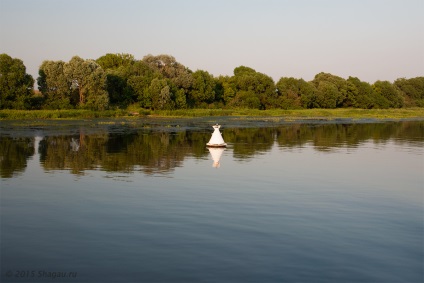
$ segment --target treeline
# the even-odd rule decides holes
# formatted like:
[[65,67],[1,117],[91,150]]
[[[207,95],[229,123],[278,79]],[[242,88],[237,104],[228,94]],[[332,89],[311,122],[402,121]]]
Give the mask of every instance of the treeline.
[[235,67],[233,76],[214,76],[203,70],[192,71],[169,55],[148,55],[139,61],[129,54],[107,54],[95,60],[85,60],[75,55],[69,62],[59,61],[44,61],[39,68],[38,91],[34,91],[34,79],[28,74],[22,60],[13,58],[6,54],[0,54],[0,109],[86,109],[99,110],[123,108],[136,103],[143,109],[165,110],[199,108],[212,108],[289,109],[332,108],[360,108],[367,109],[376,108],[380,109],[410,107],[424,107],[424,77],[409,78],[399,78],[392,83],[388,81],[377,81],[371,84],[354,77],[346,79],[327,73],[318,73],[311,82],[290,77],[282,77],[276,84],[271,77],[246,66]]

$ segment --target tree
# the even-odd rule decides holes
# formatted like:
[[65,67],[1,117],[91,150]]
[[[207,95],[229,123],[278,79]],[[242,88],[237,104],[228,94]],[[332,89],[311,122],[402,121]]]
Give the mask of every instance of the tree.
[[67,109],[72,108],[72,105],[75,106],[77,101],[72,101],[70,87],[71,86],[67,78],[64,73],[64,68],[65,62],[61,61],[44,61],[39,69],[39,76],[37,80],[38,84],[38,88],[42,93],[45,99],[44,106],[45,108],[54,109]]
[[276,87],[278,94],[278,101],[277,103],[280,108],[287,109],[299,108],[301,105],[300,100],[301,94],[297,86],[297,79],[293,78],[279,78],[281,79],[277,82]]
[[241,76],[248,75],[246,76],[253,75],[257,72],[255,70],[249,67],[245,66],[238,66],[240,67],[236,67],[233,72],[234,74],[234,76]]
[[[231,79],[234,84],[236,93],[235,98],[236,98],[238,92],[244,92],[240,97],[249,97],[249,108],[257,105],[251,96],[255,96],[259,99],[260,103],[258,108],[267,109],[275,107],[276,90],[274,82],[271,77],[261,73],[257,72],[253,69],[245,66],[241,66],[234,69],[234,77]],[[239,104],[238,102],[232,104]]]
[[152,81],[143,76],[133,76],[128,79],[128,84],[134,92],[141,107],[143,108],[150,109],[152,106],[152,101],[151,94],[149,88],[151,82]]
[[146,62],[142,61],[137,61],[131,68],[130,73],[128,76],[127,83],[130,89],[133,91],[135,99],[139,101],[141,107],[150,109],[152,106],[152,99],[151,95],[149,91],[149,87],[151,83],[154,78],[162,78],[162,75],[157,71],[150,67]]
[[219,76],[219,77],[215,79],[216,86],[215,91],[215,96],[218,103],[223,103],[221,104],[229,105],[231,101],[234,97],[236,92],[235,87],[233,80],[233,77],[225,76]]
[[214,102],[215,98],[215,81],[212,75],[205,71],[198,70],[192,74],[193,81],[191,90],[189,92],[189,105],[196,107],[200,107]]
[[335,108],[337,107],[337,103],[340,96],[340,94],[336,85],[328,81],[323,80],[318,83],[317,88],[317,97],[316,101],[320,108]]
[[377,95],[381,97],[380,99],[382,102],[380,103],[382,108],[399,108],[403,106],[404,102],[400,92],[388,81],[376,81],[372,86]]
[[346,80],[340,77],[327,73],[320,72],[322,73],[317,74],[312,82],[317,90],[317,97],[316,101],[318,105],[316,106],[323,108],[328,108],[345,107],[351,105],[351,98],[349,97],[348,86]]
[[125,53],[117,54],[107,53],[106,55],[99,57],[96,61],[104,70],[113,69],[119,69],[119,68],[132,66],[136,61],[133,55],[129,54],[123,54]]
[[177,89],[175,92],[175,107],[178,109],[183,109],[187,108],[187,104],[185,91],[182,89]]
[[315,102],[316,94],[317,90],[311,82],[307,82],[300,78],[299,83],[299,90],[301,94],[301,104],[303,108],[314,108],[316,105],[316,100]]
[[109,101],[111,105],[125,107],[134,101],[134,92],[128,85],[127,80],[120,75],[117,71],[109,70],[106,73],[106,89],[108,93],[109,97]]
[[189,91],[193,83],[192,71],[180,63],[176,61],[174,57],[169,55],[162,55],[164,54],[156,56],[148,55],[143,58],[143,62],[147,63],[151,68],[157,72],[164,78],[168,79],[168,83],[172,86],[173,91],[176,93],[177,90],[179,90],[179,97],[180,97],[179,101],[183,100],[182,95],[182,89],[184,91],[184,95],[187,97]]
[[374,108],[378,107],[377,102],[376,94],[372,87],[369,83],[360,81],[357,77],[349,77],[347,81],[351,87],[350,86],[350,91],[353,97],[353,101],[352,106],[357,108],[368,109]]
[[6,54],[0,54],[0,109],[31,109],[31,98],[34,92],[33,90],[34,80],[31,75],[26,73],[26,68],[21,59],[13,58]]
[[405,98],[405,106],[417,106],[424,107],[424,77],[417,77],[415,78],[407,79],[403,78],[397,79],[394,83],[395,87],[397,87],[402,93]]
[[109,53],[100,57],[96,61],[106,73],[106,86],[109,97],[110,104],[125,107],[131,103],[135,102],[137,98],[137,94],[135,92],[128,84],[128,80],[137,73],[137,67],[135,67],[140,61],[135,60],[133,55],[129,54],[113,54]]
[[276,102],[276,99],[278,95],[276,89],[275,84],[272,78],[271,77],[261,73],[257,72],[254,77],[255,77],[255,86],[251,89],[257,94],[261,104],[260,108],[265,109],[277,108]]
[[148,89],[149,96],[151,97],[152,101],[152,108],[156,110],[168,109],[172,109],[173,107],[171,98],[172,94],[170,90],[171,90],[171,88],[167,79],[160,79],[157,78],[153,79]]
[[75,55],[69,62],[64,65],[64,72],[70,85],[72,90],[78,93],[79,101],[78,106],[82,108],[88,108],[96,110],[101,110],[107,108],[109,103],[109,98],[106,89],[106,76],[102,68],[93,60],[85,60]]
[[261,102],[259,98],[254,92],[250,90],[247,91],[243,90],[239,90],[236,95],[231,101],[229,104],[232,107],[239,108],[260,109],[261,105]]
[[167,78],[173,81],[177,87],[183,88],[188,90],[192,83],[191,71],[186,67],[180,63],[176,61],[175,57],[168,55],[162,55],[164,54],[156,56],[148,55],[143,58],[143,62],[147,63],[152,69],[158,72],[165,78]]
[[314,87],[309,83],[301,79],[283,77],[277,82],[276,86],[278,95],[277,107],[285,109],[308,108],[313,108],[313,99],[315,92]]

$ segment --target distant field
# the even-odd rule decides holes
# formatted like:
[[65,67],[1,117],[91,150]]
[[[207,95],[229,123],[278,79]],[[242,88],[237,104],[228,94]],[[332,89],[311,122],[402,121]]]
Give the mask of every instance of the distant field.
[[238,109],[197,109],[175,110],[163,110],[159,111],[135,109],[125,110],[112,110],[102,111],[80,110],[0,110],[0,120],[15,120],[38,119],[77,119],[100,118],[127,117],[131,116],[136,117],[140,116],[143,117],[149,116],[158,117],[196,117],[219,116],[238,116],[279,117],[287,117],[303,119],[324,119],[341,118],[364,119],[394,119],[417,118],[424,118],[424,108],[406,108],[404,109],[317,109],[285,110],[278,109],[270,110]]

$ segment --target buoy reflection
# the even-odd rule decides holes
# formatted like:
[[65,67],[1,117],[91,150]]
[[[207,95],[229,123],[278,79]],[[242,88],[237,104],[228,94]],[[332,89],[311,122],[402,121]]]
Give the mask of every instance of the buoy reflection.
[[211,165],[215,168],[219,168],[220,166],[220,160],[222,155],[225,150],[225,148],[219,147],[221,148],[215,147],[217,148],[209,147],[208,148],[208,149],[211,155],[213,160],[213,165]]

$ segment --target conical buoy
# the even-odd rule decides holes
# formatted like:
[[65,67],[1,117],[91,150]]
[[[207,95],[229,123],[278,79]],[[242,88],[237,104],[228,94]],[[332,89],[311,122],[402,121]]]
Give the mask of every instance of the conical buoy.
[[211,127],[215,128],[214,129],[214,131],[210,140],[206,145],[209,147],[226,147],[227,145],[224,141],[219,130],[220,129],[220,125],[217,124]]

